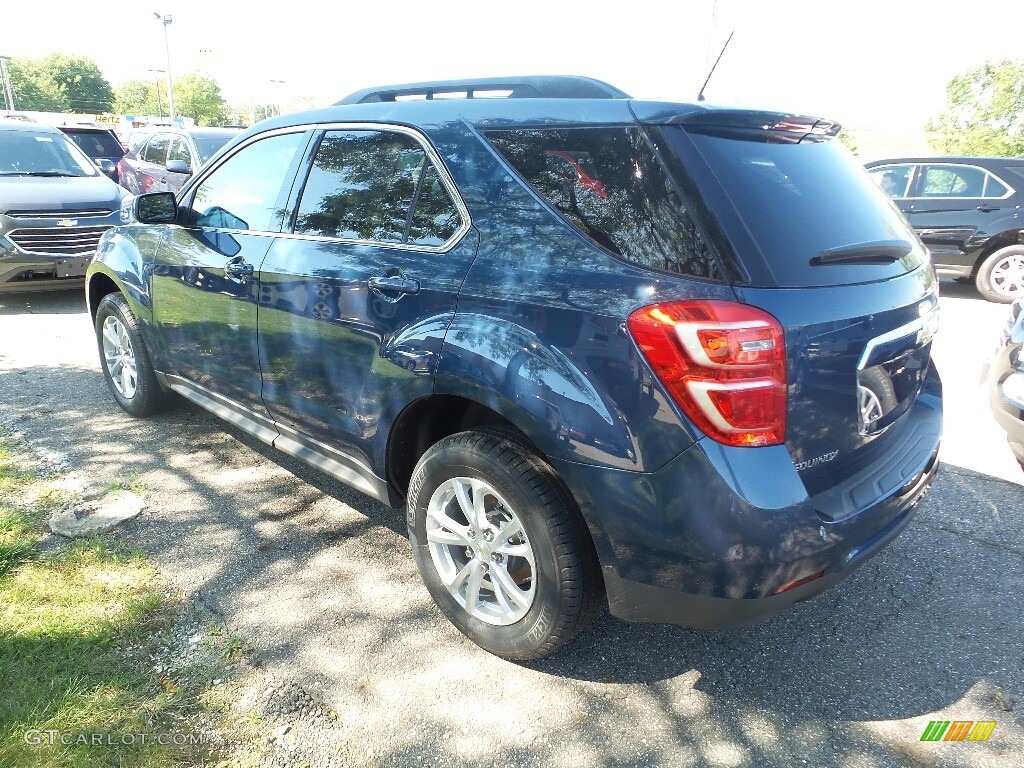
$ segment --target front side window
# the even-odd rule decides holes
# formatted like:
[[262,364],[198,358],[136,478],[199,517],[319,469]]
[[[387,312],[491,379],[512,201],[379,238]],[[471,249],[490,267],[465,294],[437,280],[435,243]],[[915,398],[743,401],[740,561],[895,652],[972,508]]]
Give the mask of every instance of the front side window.
[[885,194],[892,198],[901,198],[906,197],[907,190],[913,175],[914,164],[902,164],[898,165],[889,165],[877,167],[869,170],[869,175]]
[[183,162],[191,169],[192,165],[189,151],[186,142],[180,137],[175,137],[171,143],[167,158],[168,162],[172,160],[178,160]]
[[590,240],[628,262],[662,271],[711,279],[722,279],[722,273],[708,246],[639,129],[633,128],[599,128],[553,129],[543,128],[485,132],[488,140],[524,178],[571,225]]
[[295,233],[343,239],[426,246],[442,246],[456,233],[460,225],[458,209],[441,181],[441,176],[420,143],[410,135],[394,131],[354,130],[327,131],[320,143],[299,204],[295,225]]
[[168,146],[171,136],[164,134],[160,134],[152,137],[144,148],[141,158],[147,162],[162,166],[165,164]]
[[305,142],[305,133],[298,132],[274,136],[257,141],[244,147],[226,160],[204,179],[197,189],[192,203],[190,221],[194,226],[240,230],[279,232],[284,213],[279,207],[279,197],[296,153]]

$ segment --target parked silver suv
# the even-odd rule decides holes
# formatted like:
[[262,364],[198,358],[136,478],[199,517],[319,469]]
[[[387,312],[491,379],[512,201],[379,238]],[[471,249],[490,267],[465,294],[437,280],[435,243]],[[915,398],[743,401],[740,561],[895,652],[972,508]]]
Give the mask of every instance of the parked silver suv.
[[104,232],[120,221],[121,201],[128,194],[102,173],[84,153],[57,128],[23,121],[0,119],[0,291],[49,289],[59,287],[80,288],[88,265]]

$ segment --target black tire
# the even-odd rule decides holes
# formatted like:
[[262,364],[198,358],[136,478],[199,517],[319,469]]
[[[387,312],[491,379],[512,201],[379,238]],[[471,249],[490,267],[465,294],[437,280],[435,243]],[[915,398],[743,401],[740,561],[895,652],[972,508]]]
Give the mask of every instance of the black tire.
[[[448,619],[471,640],[496,656],[521,661],[544,657],[574,637],[593,617],[603,590],[597,558],[583,519],[552,468],[521,441],[491,430],[458,433],[430,447],[417,464],[411,479],[407,503],[407,520],[414,559],[429,593]],[[466,594],[456,597],[443,580],[442,569],[470,572],[475,562],[483,571],[473,611],[468,606],[473,574],[465,577]],[[470,515],[458,516],[464,507],[458,503],[456,487],[467,487],[470,481],[478,485],[482,508],[491,503],[485,514],[487,527],[474,525]],[[438,516],[431,516],[433,540],[428,540],[428,504],[458,522],[464,520],[467,542],[437,524]],[[515,529],[514,521],[521,526],[522,535],[507,536],[507,531]],[[499,552],[488,553],[485,537]],[[518,593],[505,586],[511,578]],[[529,555],[500,555],[515,550]],[[453,494],[445,506],[438,502]],[[446,541],[435,540],[439,533]],[[450,583],[459,582],[456,574]]]
[[976,288],[986,300],[998,303],[1011,303],[1015,298],[1024,295],[1024,246],[1015,245],[1002,248],[989,255],[979,268],[976,278]]
[[[167,408],[172,397],[161,388],[156,378],[152,364],[140,332],[137,319],[123,296],[118,293],[110,293],[102,299],[97,308],[95,327],[101,367],[109,389],[122,409],[134,416],[140,417],[149,416]],[[134,377],[130,374],[134,366]]]
[[877,368],[873,367],[860,371],[858,387],[859,406],[861,413],[861,421],[863,426],[869,427],[898,405],[897,397],[890,377]]

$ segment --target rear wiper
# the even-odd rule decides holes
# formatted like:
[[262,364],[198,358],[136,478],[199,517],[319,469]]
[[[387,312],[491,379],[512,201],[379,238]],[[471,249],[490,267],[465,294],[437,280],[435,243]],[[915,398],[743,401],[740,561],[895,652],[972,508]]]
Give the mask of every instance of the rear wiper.
[[855,244],[823,250],[820,254],[810,260],[810,265],[815,266],[840,263],[889,264],[899,260],[911,252],[913,247],[911,243],[901,240],[889,240]]

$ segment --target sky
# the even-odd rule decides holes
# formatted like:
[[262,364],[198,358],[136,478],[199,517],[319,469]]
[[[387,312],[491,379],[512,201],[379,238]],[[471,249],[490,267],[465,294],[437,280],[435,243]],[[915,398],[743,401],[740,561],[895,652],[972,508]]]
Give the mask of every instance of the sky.
[[600,78],[636,97],[693,101],[730,31],[734,35],[705,92],[707,102],[784,110],[829,118],[851,126],[918,128],[945,108],[945,86],[952,77],[989,61],[1024,58],[1024,0],[989,0],[975,3],[861,0],[844,3],[778,3],[761,0],[700,0],[604,2],[597,0],[513,0],[503,3],[455,0],[393,0],[246,4],[216,0],[132,0],[102,9],[79,0],[49,0],[44,6],[9,0],[0,14],[0,55],[38,59],[55,52],[84,55],[95,60],[111,84],[154,77],[150,69],[167,69],[164,26],[153,14],[173,16],[167,30],[173,76],[196,72],[215,77],[228,101],[285,104],[304,96],[320,107],[363,87],[425,80],[514,75],[571,74]]

